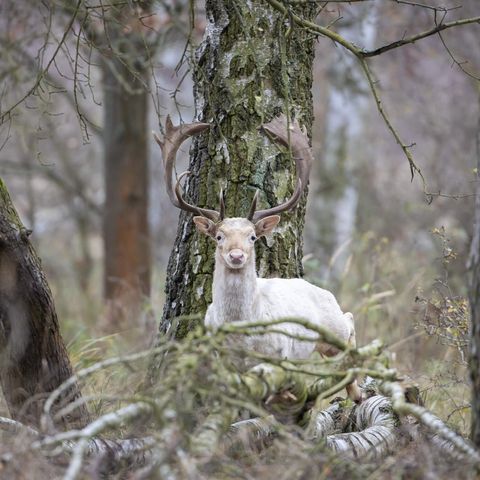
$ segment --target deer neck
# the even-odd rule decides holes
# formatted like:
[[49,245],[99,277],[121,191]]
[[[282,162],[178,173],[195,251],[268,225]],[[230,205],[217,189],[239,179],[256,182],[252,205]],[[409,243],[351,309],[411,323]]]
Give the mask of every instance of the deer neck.
[[212,293],[215,310],[222,322],[241,321],[251,321],[257,317],[256,313],[257,299],[257,279],[255,267],[255,256],[252,254],[243,268],[237,270],[228,268],[222,260],[219,253],[217,251],[216,256]]

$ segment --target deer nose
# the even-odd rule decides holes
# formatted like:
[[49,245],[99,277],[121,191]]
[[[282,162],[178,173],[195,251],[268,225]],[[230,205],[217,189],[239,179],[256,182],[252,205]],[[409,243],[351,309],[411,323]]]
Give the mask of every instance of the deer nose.
[[242,251],[238,249],[234,249],[229,252],[229,258],[233,264],[241,264],[244,260],[245,257],[243,252]]

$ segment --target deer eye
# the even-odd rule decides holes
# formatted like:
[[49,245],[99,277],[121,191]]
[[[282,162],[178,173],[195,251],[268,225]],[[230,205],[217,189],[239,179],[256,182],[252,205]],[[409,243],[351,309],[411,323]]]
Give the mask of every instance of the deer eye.
[[253,242],[258,238],[254,235],[252,235],[250,238],[251,241]]
[[222,236],[221,235],[217,235],[216,238],[217,241],[221,241],[222,240]]

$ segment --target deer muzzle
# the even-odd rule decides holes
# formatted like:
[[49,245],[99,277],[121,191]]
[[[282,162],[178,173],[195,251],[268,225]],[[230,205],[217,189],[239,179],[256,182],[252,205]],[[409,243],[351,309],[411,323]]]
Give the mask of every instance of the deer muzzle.
[[246,260],[246,257],[243,251],[239,249],[232,249],[228,254],[228,261],[231,266],[235,268],[237,268],[243,266]]

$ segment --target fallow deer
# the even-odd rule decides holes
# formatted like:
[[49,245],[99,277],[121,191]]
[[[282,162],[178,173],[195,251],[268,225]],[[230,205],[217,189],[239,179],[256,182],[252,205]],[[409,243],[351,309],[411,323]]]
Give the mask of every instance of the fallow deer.
[[[296,206],[308,181],[313,158],[306,134],[301,129],[297,121],[288,126],[286,117],[282,115],[261,127],[278,143],[291,148],[296,165],[297,178],[294,192],[291,198],[282,204],[266,210],[256,210],[258,190],[255,195],[247,218],[225,218],[225,208],[222,190],[220,194],[220,211],[211,210],[192,205],[184,199],[180,183],[189,172],[182,173],[173,188],[172,175],[177,150],[184,140],[209,128],[207,123],[196,123],[174,126],[168,117],[166,123],[166,130],[163,142],[154,134],[155,139],[161,147],[165,170],[165,180],[169,197],[174,206],[196,215],[193,220],[198,231],[212,238],[216,243],[215,265],[212,290],[213,301],[206,311],[205,325],[215,330],[226,322],[249,322],[275,320],[286,318],[301,318],[329,329],[351,347],[355,347],[355,333],[352,313],[342,312],[333,294],[302,279],[258,278],[256,274],[254,245],[258,238],[270,234],[280,220],[279,214]],[[297,340],[291,336],[312,336],[313,332],[296,323],[282,323],[277,330],[285,331],[289,336],[280,333],[252,336],[242,336],[244,347],[266,355],[289,359],[303,359],[309,357],[315,349],[328,357],[339,352],[329,344]],[[348,397],[357,402],[361,401],[361,392],[356,381],[347,387]]]

